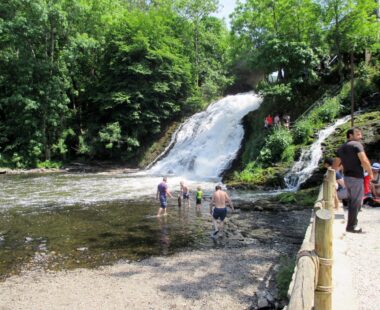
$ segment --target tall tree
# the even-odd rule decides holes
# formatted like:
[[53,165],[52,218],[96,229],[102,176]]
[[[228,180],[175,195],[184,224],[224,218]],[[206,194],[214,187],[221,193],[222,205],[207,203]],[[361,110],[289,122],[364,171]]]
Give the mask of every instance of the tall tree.
[[197,86],[200,86],[199,82],[200,80],[200,61],[201,63],[200,54],[200,48],[201,40],[200,36],[202,20],[207,17],[212,13],[216,12],[218,8],[219,2],[218,0],[179,0],[178,7],[181,14],[190,20],[193,26],[193,39],[194,53],[195,69],[194,67],[195,75],[195,82]]
[[[314,63],[310,61],[305,61],[304,57],[308,58],[307,54],[323,48],[323,39],[320,22],[320,7],[311,0],[249,0],[244,3],[240,2],[232,16],[232,31],[236,38],[235,49],[235,55],[237,55],[237,61],[245,61],[253,68],[263,71],[268,74],[274,71],[278,72],[280,80],[284,78],[283,73],[290,78],[294,75],[296,66],[297,68],[304,61],[304,66],[299,68],[297,74],[302,75],[305,70],[309,70]],[[301,58],[299,57],[302,53],[306,55]],[[296,64],[293,68],[292,64]]]
[[60,7],[52,1],[8,0],[1,2],[0,9],[2,20],[2,33],[1,40],[2,52],[0,57],[2,72],[0,103],[4,125],[7,130],[5,151],[13,155],[15,161],[25,161],[39,159],[50,159],[52,145],[63,129],[67,110],[68,99],[66,95],[67,84],[66,66],[62,61],[61,52],[67,41],[65,16]]

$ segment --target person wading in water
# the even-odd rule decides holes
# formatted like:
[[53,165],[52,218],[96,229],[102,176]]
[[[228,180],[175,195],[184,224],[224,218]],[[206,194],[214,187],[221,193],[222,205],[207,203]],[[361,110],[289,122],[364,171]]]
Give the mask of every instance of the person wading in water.
[[[215,230],[212,235],[213,239],[217,236],[219,232],[223,232],[224,224],[224,220],[227,214],[227,210],[226,205],[227,202],[233,211],[234,207],[232,202],[230,198],[227,193],[221,190],[221,187],[222,186],[218,185],[215,187],[215,191],[212,197],[212,200],[210,204],[210,214],[211,214],[213,218],[213,222],[215,229]],[[220,220],[220,224],[218,226],[218,220]]]

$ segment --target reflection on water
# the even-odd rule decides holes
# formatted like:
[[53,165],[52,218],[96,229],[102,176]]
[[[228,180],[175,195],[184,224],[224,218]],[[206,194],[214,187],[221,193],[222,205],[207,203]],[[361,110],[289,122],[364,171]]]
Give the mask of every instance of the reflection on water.
[[[117,201],[96,203],[84,205],[78,204],[70,206],[58,206],[41,208],[35,207],[16,207],[2,210],[0,220],[0,275],[4,275],[11,270],[17,270],[21,264],[41,264],[54,269],[82,267],[93,267],[114,262],[120,259],[136,260],[153,255],[169,255],[180,249],[207,247],[211,245],[207,232],[209,219],[207,209],[197,213],[194,206],[180,209],[175,205],[169,203],[168,210],[168,215],[159,218],[155,217],[158,206],[157,202],[153,200],[146,200],[139,202],[121,201]],[[36,253],[43,258],[35,261]]]

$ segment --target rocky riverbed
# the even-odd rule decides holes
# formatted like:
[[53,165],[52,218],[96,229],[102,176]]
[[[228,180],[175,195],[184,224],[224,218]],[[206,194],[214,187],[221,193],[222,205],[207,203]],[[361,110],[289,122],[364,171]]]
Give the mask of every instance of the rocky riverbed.
[[[0,285],[0,307],[4,309],[28,309],[32,303],[34,308],[42,308],[47,304],[56,309],[70,308],[85,309],[91,308],[98,309],[119,309],[125,307],[132,309],[151,308],[149,309],[168,308],[197,309],[201,307],[209,309],[256,309],[268,307],[274,309],[282,307],[283,303],[279,295],[275,277],[280,267],[281,259],[285,257],[295,257],[301,243],[310,218],[310,209],[287,211],[238,211],[229,215],[224,235],[213,241],[194,248],[185,248],[173,255],[155,256],[141,260],[130,260],[120,259],[114,264],[93,269],[51,270],[52,263],[64,259],[63,255],[50,250],[46,241],[41,240],[32,257],[23,266],[20,273],[5,279]],[[211,231],[211,218],[204,222],[204,233],[208,235]],[[75,249],[86,255],[88,248]],[[26,243],[33,240],[25,240]]]

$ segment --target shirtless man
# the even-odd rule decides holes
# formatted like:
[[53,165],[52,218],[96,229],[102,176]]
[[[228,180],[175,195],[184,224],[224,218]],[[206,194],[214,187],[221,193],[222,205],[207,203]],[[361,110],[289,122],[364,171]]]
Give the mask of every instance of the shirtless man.
[[186,202],[186,206],[189,207],[190,207],[190,191],[188,186],[186,185],[185,185],[184,181],[180,181],[180,199],[183,199],[184,202]]
[[[232,202],[230,198],[227,193],[221,190],[221,186],[217,185],[210,204],[210,214],[212,215],[213,219],[213,225],[214,223],[215,230],[212,235],[214,239],[214,237],[216,237],[218,233],[223,231],[224,224],[224,220],[227,214],[226,202],[234,211],[234,207]],[[220,219],[220,224],[218,227],[218,219]]]

